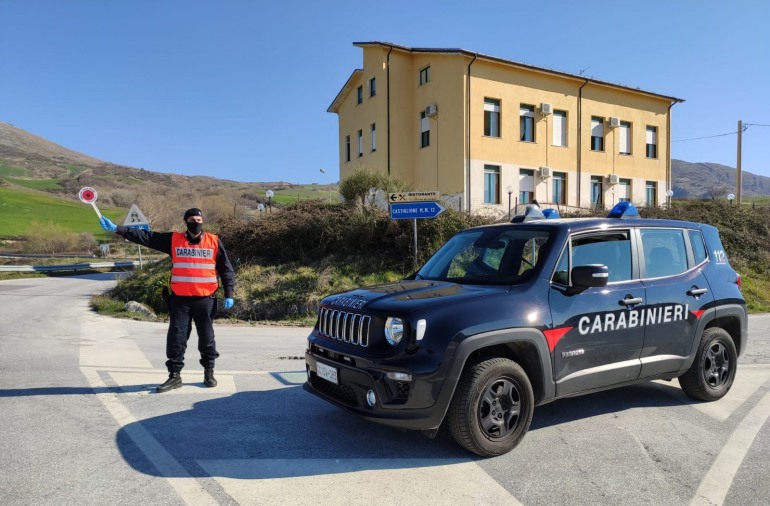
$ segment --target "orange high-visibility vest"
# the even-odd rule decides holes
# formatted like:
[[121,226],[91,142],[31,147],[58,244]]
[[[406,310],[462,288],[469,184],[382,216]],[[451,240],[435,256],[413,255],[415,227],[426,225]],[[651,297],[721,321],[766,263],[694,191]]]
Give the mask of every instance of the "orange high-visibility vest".
[[216,268],[216,262],[219,241],[216,235],[204,232],[198,244],[191,244],[184,233],[174,232],[172,236],[171,247],[171,254],[172,264],[170,285],[172,293],[181,296],[208,296],[214,293],[218,287]]

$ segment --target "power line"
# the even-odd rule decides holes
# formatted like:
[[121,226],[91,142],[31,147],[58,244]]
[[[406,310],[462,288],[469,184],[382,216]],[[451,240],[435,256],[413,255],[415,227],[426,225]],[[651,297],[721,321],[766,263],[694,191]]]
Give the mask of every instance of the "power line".
[[[708,139],[713,138],[733,135],[737,135],[739,133],[736,131],[730,132],[719,134],[694,138],[682,139],[670,141],[673,142],[681,142],[697,140]],[[770,125],[762,125],[744,124],[741,131],[745,131],[750,126],[770,126]]]
[[[766,124],[755,124],[747,123],[743,125],[746,127],[751,126],[767,127],[770,127],[770,125]],[[744,129],[745,131],[745,128]]]

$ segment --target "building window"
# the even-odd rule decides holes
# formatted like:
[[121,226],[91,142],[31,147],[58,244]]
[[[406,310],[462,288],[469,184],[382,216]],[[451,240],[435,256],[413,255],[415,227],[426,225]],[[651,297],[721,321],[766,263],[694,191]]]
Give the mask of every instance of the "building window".
[[420,139],[420,147],[423,148],[430,146],[430,118],[426,116],[425,112],[421,110],[420,117],[420,130],[421,134]]
[[371,146],[371,150],[372,152],[376,151],[376,124],[372,122],[370,129]]
[[421,86],[428,83],[430,80],[430,66],[427,66],[420,70],[419,79],[419,85]]
[[646,158],[657,158],[657,127],[651,126],[647,126],[646,131]]
[[657,183],[652,181],[646,181],[646,207],[657,207]]
[[520,109],[520,141],[533,142],[535,141],[534,125],[534,106],[521,104]]
[[358,130],[358,157],[364,156],[363,155],[363,132],[362,130]]
[[361,104],[363,101],[363,87],[361,86],[360,85],[357,89],[357,104]]
[[591,151],[604,151],[604,118],[598,117],[591,117]]
[[346,162],[350,162],[351,158],[351,140],[349,135],[345,137],[345,142],[346,158]]
[[560,172],[554,172],[552,179],[552,202],[555,204],[562,204],[562,205],[566,203],[566,173]]
[[493,165],[484,165],[484,204],[499,204],[500,202],[499,188],[500,174],[500,167]]
[[534,190],[535,186],[534,179],[534,170],[528,169],[520,169],[519,178],[519,204],[530,204],[534,199]]
[[594,209],[603,209],[604,205],[603,200],[603,187],[602,176],[591,176],[591,207]]
[[552,129],[553,145],[563,147],[567,146],[567,113],[564,111],[554,111],[553,116],[553,124]]
[[370,97],[374,97],[376,94],[376,79],[372,77],[369,81],[369,89]]
[[484,135],[491,137],[500,137],[501,114],[500,113],[500,100],[496,99],[486,98],[484,100]]
[[618,184],[615,189],[615,193],[618,199],[618,202],[631,202],[631,180],[620,178]]
[[630,123],[622,121],[618,130],[619,138],[619,154],[631,155],[632,151],[632,128]]

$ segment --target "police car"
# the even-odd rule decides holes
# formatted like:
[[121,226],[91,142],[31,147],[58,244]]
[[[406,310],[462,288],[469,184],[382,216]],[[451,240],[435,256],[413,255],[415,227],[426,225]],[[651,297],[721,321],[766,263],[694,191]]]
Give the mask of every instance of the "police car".
[[737,359],[747,345],[747,313],[739,275],[730,267],[716,227],[698,223],[642,218],[631,204],[621,203],[605,218],[562,219],[533,207],[510,223],[479,227],[459,232],[437,251],[410,279],[329,296],[321,302],[317,323],[307,341],[305,390],[374,422],[434,435],[446,423],[459,444],[480,457],[507,453],[521,441],[530,425],[535,407],[558,399],[652,380],[677,378],[684,392],[695,400],[714,401],[728,393],[736,375]]

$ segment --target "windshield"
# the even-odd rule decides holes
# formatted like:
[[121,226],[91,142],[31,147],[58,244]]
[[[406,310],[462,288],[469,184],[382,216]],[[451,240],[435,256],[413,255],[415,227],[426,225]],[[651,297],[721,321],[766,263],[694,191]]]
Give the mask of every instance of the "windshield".
[[543,230],[501,227],[479,228],[458,233],[438,250],[417,273],[416,279],[427,279],[469,284],[513,284],[523,281],[539,262],[542,248],[546,245],[550,237],[550,232]]

